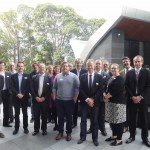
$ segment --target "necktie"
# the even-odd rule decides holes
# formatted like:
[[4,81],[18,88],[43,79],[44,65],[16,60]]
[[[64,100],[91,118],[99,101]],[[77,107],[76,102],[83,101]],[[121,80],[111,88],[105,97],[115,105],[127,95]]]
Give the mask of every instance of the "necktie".
[[89,90],[91,90],[92,86],[92,75],[89,75]]
[[135,70],[136,80],[138,80],[139,74],[139,70]]
[[136,80],[136,94],[138,94],[138,82],[139,74],[139,70],[135,70]]
[[44,76],[41,75],[39,78],[39,96],[41,96],[42,95],[43,87]]

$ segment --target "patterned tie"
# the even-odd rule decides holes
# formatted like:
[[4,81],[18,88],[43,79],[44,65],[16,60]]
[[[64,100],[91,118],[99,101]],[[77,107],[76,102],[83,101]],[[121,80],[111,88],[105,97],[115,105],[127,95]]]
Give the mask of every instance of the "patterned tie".
[[139,76],[139,70],[135,70],[136,80],[138,80]]

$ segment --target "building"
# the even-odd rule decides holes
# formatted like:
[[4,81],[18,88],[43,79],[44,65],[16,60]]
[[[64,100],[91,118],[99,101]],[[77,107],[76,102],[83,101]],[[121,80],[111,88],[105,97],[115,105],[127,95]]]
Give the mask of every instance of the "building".
[[102,59],[106,59],[110,61],[110,63],[117,63],[121,64],[122,63],[121,59],[123,56],[127,56],[132,60],[134,56],[139,54],[143,56],[145,61],[144,64],[146,65],[150,65],[150,58],[149,60],[150,52],[150,12],[129,7],[125,6],[124,6],[121,11],[117,16],[112,16],[112,19],[103,24],[90,38],[86,44],[81,54],[81,58],[85,61],[90,58],[97,59],[101,58]]

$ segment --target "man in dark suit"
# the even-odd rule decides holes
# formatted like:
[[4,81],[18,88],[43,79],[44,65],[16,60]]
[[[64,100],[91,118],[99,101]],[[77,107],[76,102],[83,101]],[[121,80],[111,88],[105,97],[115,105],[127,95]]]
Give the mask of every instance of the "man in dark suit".
[[[36,75],[37,74],[38,74],[39,67],[38,62],[37,64],[36,62],[32,64],[33,69],[31,73],[29,74],[30,76],[30,80],[32,80],[32,77]],[[34,120],[34,116],[33,105],[33,100],[32,99],[34,98],[31,97],[31,118],[30,122],[31,124]],[[30,92],[31,92],[31,91],[30,90]]]
[[142,67],[144,61],[142,56],[138,55],[133,58],[133,63],[135,68],[126,73],[126,77],[126,81],[125,81],[127,93],[129,98],[128,102],[129,106],[129,115],[130,113],[129,127],[130,135],[129,139],[126,140],[126,143],[130,143],[134,141],[135,139],[136,126],[136,122],[137,110],[139,110],[139,116],[142,123],[141,126],[142,129],[141,136],[143,143],[148,147],[150,147],[150,143],[148,140],[148,106],[150,103],[150,98],[149,100],[150,94],[150,71],[143,68]]
[[93,59],[89,59],[86,64],[87,65],[88,73],[84,74],[80,77],[80,91],[81,109],[81,122],[80,129],[81,127],[80,135],[80,139],[78,142],[78,144],[84,143],[82,142],[86,140],[87,118],[87,112],[90,106],[91,110],[91,124],[93,145],[97,146],[99,145],[98,138],[98,132],[99,126],[98,122],[99,106],[101,100],[102,102],[102,95],[103,89],[102,91],[103,85],[103,81],[102,76],[94,72],[94,61]]
[[[102,61],[100,59],[96,59],[98,60],[95,60],[95,72],[96,72],[102,76],[103,80],[103,89],[107,83],[107,82],[111,76],[110,75],[109,70],[102,70],[102,66],[104,65]],[[108,135],[107,134],[105,127],[105,102],[103,101],[101,101],[99,107],[99,115],[98,119],[99,127],[100,130],[102,135],[104,136]],[[108,61],[105,60],[105,64],[106,62],[109,69],[109,65]]]
[[[3,88],[4,84],[4,78],[1,74],[0,77],[0,105],[2,101],[1,96],[1,92]],[[5,137],[3,133],[0,131],[0,138],[4,138]]]
[[19,126],[20,122],[19,118],[20,112],[20,107],[21,105],[23,116],[23,123],[24,133],[27,134],[28,134],[29,130],[28,129],[28,117],[27,110],[29,94],[30,82],[29,75],[25,73],[24,72],[24,63],[22,62],[18,62],[17,65],[18,72],[12,75],[11,76],[11,80],[12,86],[11,86],[13,98],[13,102],[15,113],[15,130],[13,131],[13,135],[17,134],[19,130]]
[[3,120],[3,126],[6,127],[11,127],[13,126],[9,125],[9,115],[10,99],[11,91],[10,87],[11,81],[10,83],[11,74],[9,72],[5,71],[5,64],[4,62],[0,62],[0,73],[4,78],[4,84],[3,88],[1,92],[1,96],[3,104],[3,111],[4,115]]
[[[10,96],[10,100],[9,113],[9,123],[12,123],[14,121],[14,117],[13,106],[12,93]],[[12,61],[9,65],[9,71],[11,74],[11,75],[15,73],[16,73],[15,67],[16,67],[15,63],[13,62]]]
[[40,125],[40,113],[41,115],[42,122],[41,126],[42,134],[45,135],[47,134],[47,120],[48,104],[51,92],[52,87],[52,83],[51,79],[48,74],[47,76],[45,73],[46,71],[46,67],[44,63],[40,63],[42,64],[39,64],[39,74],[37,74],[32,77],[31,84],[31,92],[33,100],[34,119],[34,132],[31,134],[34,136],[38,134],[39,133]]
[[[125,80],[126,78],[126,73],[132,69],[133,69],[130,64],[131,63],[129,58],[126,56],[122,58],[122,62],[124,69],[123,68],[120,72],[120,74]],[[124,122],[124,132],[123,130],[124,134],[127,130],[128,131],[129,122],[128,124],[129,118],[128,104],[127,102],[127,106],[126,109],[127,107],[126,114],[127,112],[126,116],[127,120],[128,121]],[[126,93],[126,91],[124,91],[125,95],[126,100],[128,97]]]
[[102,72],[109,75],[110,78],[112,76],[112,74],[109,70],[109,65],[110,65],[108,60],[103,60],[102,64],[103,62],[103,71]]
[[[88,72],[87,71],[87,70],[83,68],[82,69],[83,61],[79,58],[78,57],[75,61],[75,66],[77,67],[73,69],[69,72],[71,72],[75,74],[80,78],[81,75]],[[77,101],[75,105],[73,116],[73,123],[72,128],[76,127],[77,125],[78,111],[78,100],[80,100],[80,92],[77,100]]]

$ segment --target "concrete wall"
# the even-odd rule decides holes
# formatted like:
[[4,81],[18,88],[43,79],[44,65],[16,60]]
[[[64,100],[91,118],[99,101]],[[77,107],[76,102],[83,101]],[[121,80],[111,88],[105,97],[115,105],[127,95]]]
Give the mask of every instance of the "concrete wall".
[[107,35],[97,46],[93,52],[90,56],[89,58],[98,59],[106,59],[111,63],[117,63],[122,64],[121,59],[124,55],[124,32],[121,30],[114,30],[110,31]]
[[143,46],[144,44],[144,63],[145,65],[149,65],[150,67],[150,42],[144,42]]
[[112,57],[111,55],[112,60],[111,62],[115,63],[122,64],[122,60],[121,60],[124,55],[124,31],[122,30],[112,30]]
[[97,59],[104,59],[112,57],[111,56],[111,52],[112,38],[112,34],[108,34],[97,46],[94,50],[90,57],[90,58]]

